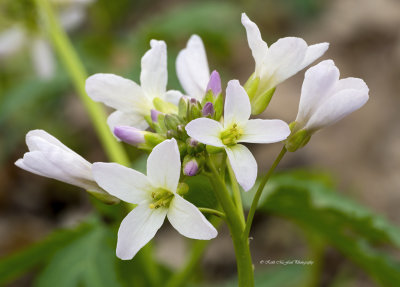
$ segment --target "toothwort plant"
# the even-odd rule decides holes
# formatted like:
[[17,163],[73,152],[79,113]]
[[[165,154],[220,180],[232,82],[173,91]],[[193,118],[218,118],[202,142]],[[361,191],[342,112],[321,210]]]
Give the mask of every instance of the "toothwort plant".
[[[201,240],[209,240],[217,236],[217,230],[202,213],[208,213],[223,218],[229,227],[236,255],[239,286],[254,286],[253,268],[249,246],[249,233],[256,208],[262,192],[270,176],[287,151],[294,152],[306,145],[315,132],[334,123],[364,105],[368,99],[368,88],[363,80],[356,78],[339,79],[339,71],[332,60],[326,60],[306,70],[296,119],[288,125],[282,120],[250,119],[250,115],[257,115],[265,111],[273,96],[277,85],[295,74],[322,56],[328,47],[327,42],[309,46],[303,39],[292,37],[280,39],[269,47],[262,39],[258,26],[242,13],[242,23],[246,30],[248,43],[255,61],[255,70],[243,86],[236,80],[228,81],[224,96],[220,76],[216,70],[210,73],[204,46],[200,36],[193,35],[178,56],[176,62],[177,75],[184,91],[167,91],[167,54],[165,41],[151,40],[150,49],[143,57],[141,63],[140,85],[130,80],[111,74],[96,74],[86,79],[86,92],[89,97],[116,110],[108,117],[108,124],[116,139],[149,152],[146,175],[130,168],[116,163],[90,163],[68,148],[55,138],[42,130],[29,131],[25,139],[30,151],[16,162],[17,166],[33,173],[66,182],[83,188],[98,199],[108,204],[117,204],[120,200],[136,205],[120,224],[116,253],[119,258],[126,260],[132,259],[138,251],[152,239],[167,217],[172,226],[183,236]],[[258,169],[256,160],[244,143],[256,143],[265,144],[282,142],[283,147],[269,171],[262,177],[246,218],[241,201],[240,186],[245,193],[255,185]],[[219,202],[218,209],[197,207],[185,199],[185,194],[190,191],[185,181],[188,177],[202,175],[208,178]],[[225,182],[225,171],[229,173],[230,185]]]

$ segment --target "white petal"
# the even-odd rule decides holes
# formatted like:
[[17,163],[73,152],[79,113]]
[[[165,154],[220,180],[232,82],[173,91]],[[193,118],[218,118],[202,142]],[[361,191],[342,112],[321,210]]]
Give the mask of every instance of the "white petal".
[[192,35],[187,44],[186,48],[180,51],[177,57],[176,64],[176,70],[178,78],[183,88],[187,94],[191,97],[201,100],[205,94],[206,89],[210,76],[206,53],[203,43],[200,37],[196,35]]
[[277,40],[278,41],[271,45],[264,60],[263,66],[262,77],[271,81],[266,89],[267,90],[274,87],[288,78],[292,76],[302,69],[302,65],[307,49],[307,43],[303,39],[294,37],[288,37]]
[[0,57],[6,57],[18,51],[23,45],[26,40],[26,38],[25,31],[20,28],[21,27],[15,26],[14,26],[0,33]]
[[166,45],[164,41],[150,40],[151,49],[146,52],[141,61],[141,72],[140,76],[141,86],[146,96],[152,100],[156,97],[163,97],[165,93],[167,84],[167,51]]
[[90,190],[98,190],[100,189],[94,181],[91,170],[91,164],[76,154],[64,151],[53,146],[53,148],[46,151],[36,151],[25,153],[23,159],[16,162],[17,166],[33,173],[61,181]]
[[20,168],[32,173],[42,176],[47,177],[47,175],[43,173],[39,170],[37,170],[26,165],[24,162],[23,158],[19,158],[14,164]]
[[218,122],[214,120],[206,118],[200,118],[193,120],[187,124],[185,128],[189,136],[202,143],[218,147],[223,147],[224,145],[220,138],[220,134],[222,130],[222,125]]
[[35,70],[40,78],[44,79],[48,79],[52,77],[54,73],[55,69],[55,61],[53,53],[49,43],[43,39],[39,38],[33,41],[32,52],[32,57],[33,63]]
[[[67,147],[61,142],[56,138],[48,133],[46,131],[37,129],[38,130],[32,130],[27,133],[26,138],[26,143],[30,151],[41,150],[42,150],[42,146],[40,143],[44,141],[55,146],[56,146],[65,151],[75,153],[74,151],[73,151]],[[38,139],[42,139],[39,142]]]
[[309,130],[317,130],[334,123],[338,121],[347,115],[358,109],[364,105],[367,101],[369,97],[367,92],[362,90],[356,90],[346,89],[330,97],[325,101],[323,103],[310,118],[305,128]]
[[257,163],[254,157],[247,147],[240,144],[239,144],[226,148],[226,152],[229,160],[238,182],[242,187],[246,191],[250,190],[254,184],[256,180],[257,174]]
[[176,192],[177,186],[179,181],[181,169],[180,153],[175,139],[169,139],[171,140],[166,140],[154,147],[147,160],[147,177],[154,187],[160,187],[168,190],[172,192]]
[[253,57],[255,61],[256,67],[256,73],[259,77],[258,73],[263,63],[263,58],[265,57],[267,50],[268,52],[268,47],[267,43],[263,41],[259,30],[256,24],[249,19],[245,13],[242,13],[241,21],[246,30],[248,43],[250,48],[252,52]]
[[107,120],[107,124],[108,124],[112,133],[113,133],[115,127],[118,126],[130,126],[135,127],[139,129],[144,130],[148,128],[148,124],[142,115],[132,111],[128,113],[123,112],[119,111],[116,111],[109,115],[109,116]]
[[176,194],[170,204],[169,210],[167,214],[168,219],[173,227],[181,234],[186,237],[194,239],[207,240],[211,239],[217,236],[217,230],[213,226],[204,216],[198,209],[198,208],[177,194]]
[[139,112],[146,112],[151,110],[151,104],[149,101],[144,95],[142,89],[135,82],[113,74],[96,74],[89,77],[86,81],[86,91],[89,97],[90,97],[95,101],[101,102],[115,109],[127,112],[135,110]]
[[129,260],[133,258],[139,250],[151,240],[163,223],[167,212],[167,208],[150,209],[147,202],[138,206],[127,215],[121,223],[118,233],[117,249],[116,253],[119,258],[125,260]]
[[166,101],[175,105],[178,106],[180,98],[184,95],[179,91],[175,90],[170,90],[165,93],[165,99]]
[[322,102],[326,100],[332,93],[332,91],[336,85],[340,75],[339,71],[334,64],[333,60],[325,60],[314,66],[310,68],[306,71],[305,76],[302,87],[301,96],[299,105],[299,109],[296,121],[300,123],[305,124],[310,117],[312,115]]
[[152,187],[145,175],[135,170],[123,166],[116,163],[102,163],[98,162],[93,164],[92,169],[93,176],[96,182],[105,190],[112,195],[126,202],[137,204],[151,199],[151,195]]
[[301,70],[312,63],[317,59],[321,57],[327,50],[329,47],[329,43],[323,42],[325,43],[321,43],[308,46],[303,62],[300,69]]
[[350,89],[358,90],[367,93],[369,92],[369,89],[366,83],[361,79],[357,78],[349,77],[350,78],[345,78],[338,81],[335,86],[333,90],[333,93],[336,93],[343,90]]
[[237,80],[232,80],[228,82],[226,92],[226,96],[224,108],[224,128],[228,128],[231,124],[236,123],[244,124],[249,118],[251,113],[251,106],[249,98],[246,92]]
[[290,133],[290,129],[288,125],[284,121],[280,120],[271,120],[254,119],[247,121],[247,122],[244,128],[244,133],[238,142],[259,143],[271,143],[278,142],[284,140],[288,137]]
[[[85,171],[89,169],[91,165],[88,161],[78,154],[64,145],[54,137],[47,133],[41,130],[34,130],[29,132],[26,136],[26,142],[28,147],[30,151],[39,151],[43,153],[60,153],[65,154],[73,160],[78,165],[85,167]],[[91,173],[88,173],[87,178],[92,180]],[[58,163],[62,164],[62,159],[60,158]],[[53,159],[57,161],[57,157]]]

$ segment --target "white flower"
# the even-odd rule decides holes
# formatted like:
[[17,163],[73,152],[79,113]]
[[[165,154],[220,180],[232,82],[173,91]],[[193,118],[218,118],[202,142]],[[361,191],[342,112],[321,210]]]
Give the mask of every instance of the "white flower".
[[[34,69],[38,76],[43,79],[50,79],[54,74],[56,63],[50,43],[39,33],[32,34],[30,30],[20,26],[15,25],[5,30],[0,32],[0,58],[5,58],[14,54],[21,50],[27,43],[31,43],[31,56]],[[80,25],[84,21],[86,7],[96,0],[52,0],[53,4],[57,5],[57,10],[61,26],[66,30],[69,31]]]
[[14,26],[0,33],[0,58],[4,58],[13,54],[19,51],[26,41],[26,37],[25,32],[23,29],[18,26]]
[[98,198],[109,203],[115,203],[119,200],[111,196],[100,187],[94,180],[92,173],[92,164],[87,161],[82,157],[67,147],[54,137],[43,130],[32,130],[26,134],[26,143],[30,151],[25,153],[22,159],[18,159],[15,163],[17,166],[32,173],[64,182],[83,188]]
[[147,176],[135,170],[113,163],[94,163],[93,168],[94,177],[98,184],[110,193],[124,201],[139,205],[128,214],[122,222],[118,233],[117,256],[123,260],[131,259],[146,243],[152,239],[167,217],[173,227],[183,235],[190,238],[208,240],[214,238],[217,234],[216,230],[194,205],[184,199],[176,192],[179,181],[181,166],[179,150],[175,138],[163,142],[156,146],[150,154],[147,161]]
[[176,70],[178,78],[187,95],[199,101],[201,101],[205,94],[208,83],[210,79],[210,75],[207,58],[203,42],[198,35],[192,35],[189,40],[185,49],[181,50],[178,55],[176,62]]
[[340,73],[332,60],[326,60],[312,67],[306,71],[301,93],[299,108],[296,120],[296,131],[303,128],[311,132],[313,132],[338,121],[349,114],[363,106],[367,101],[369,97],[368,93],[369,91],[368,87],[362,79],[356,78],[347,78],[339,80]]
[[255,70],[254,77],[259,77],[260,81],[258,91],[265,92],[275,87],[280,83],[292,76],[322,56],[329,47],[329,43],[322,43],[309,46],[303,39],[294,37],[288,37],[280,39],[268,48],[267,43],[262,40],[260,32],[256,24],[249,19],[243,12],[241,21],[246,30],[249,46],[252,52],[253,57],[255,61]]
[[90,77],[86,81],[86,89],[87,93],[93,100],[101,102],[117,110],[110,115],[108,119],[108,124],[113,132],[114,126],[133,126],[140,129],[146,129],[148,125],[145,119],[146,116],[150,116],[150,111],[155,108],[153,103],[156,98],[166,101],[177,103],[182,94],[177,91],[166,91],[167,81],[167,56],[166,45],[164,41],[150,40],[151,49],[145,53],[141,61],[141,73],[140,78],[141,86],[132,81],[116,75],[110,74],[96,74]]
[[269,143],[278,142],[286,139],[290,132],[288,125],[284,122],[280,120],[265,120],[257,119],[249,120],[251,109],[249,98],[244,89],[237,80],[233,80],[228,83],[226,91],[226,97],[224,109],[224,122],[223,124],[208,118],[200,118],[192,121],[186,125],[186,130],[189,136],[202,143],[218,147],[222,147],[225,149],[232,167],[236,176],[237,180],[246,192],[254,185],[257,174],[257,163],[250,151],[243,145],[239,144],[240,142],[257,143]]

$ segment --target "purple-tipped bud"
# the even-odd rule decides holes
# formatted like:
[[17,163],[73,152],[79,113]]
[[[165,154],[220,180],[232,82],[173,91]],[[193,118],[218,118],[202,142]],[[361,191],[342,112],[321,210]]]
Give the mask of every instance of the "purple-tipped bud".
[[193,159],[186,163],[184,167],[183,173],[188,176],[193,176],[197,174],[199,169],[198,163]]
[[193,104],[197,104],[198,101],[194,98],[190,98],[190,103]]
[[188,144],[192,147],[196,147],[197,146],[199,142],[196,140],[192,138],[190,138],[188,142]]
[[204,106],[202,110],[202,115],[205,117],[209,116],[213,116],[215,112],[214,107],[214,106],[211,102],[207,102]]
[[116,137],[120,139],[122,141],[132,145],[136,146],[145,142],[144,133],[140,130],[134,127],[126,126],[116,126],[114,129],[114,133]]
[[158,121],[158,115],[163,113],[160,112],[160,111],[153,109],[151,109],[151,118],[154,123]]
[[219,74],[215,69],[211,74],[210,79],[208,83],[206,91],[208,92],[210,89],[214,95],[216,96],[222,92],[220,75]]

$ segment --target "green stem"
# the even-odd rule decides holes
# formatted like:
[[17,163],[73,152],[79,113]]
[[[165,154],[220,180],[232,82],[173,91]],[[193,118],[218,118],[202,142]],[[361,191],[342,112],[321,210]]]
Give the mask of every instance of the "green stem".
[[225,218],[225,214],[224,213],[214,209],[208,208],[204,208],[200,207],[198,208],[202,213],[206,213],[214,215],[221,218]]
[[[168,287],[179,287],[188,285],[188,281],[198,265],[198,263],[202,256],[206,248],[209,244],[211,240],[196,240],[191,247],[191,253],[186,261],[183,269],[178,272],[175,272],[171,277],[165,286]],[[223,221],[219,218],[214,217],[209,220],[211,224],[213,224],[217,229]]]
[[237,266],[239,287],[250,287],[254,286],[254,277],[253,268],[248,239],[242,237],[243,231],[243,225],[241,224],[240,217],[235,206],[232,201],[230,194],[224,183],[210,158],[206,153],[206,159],[207,165],[213,175],[209,179],[214,188],[216,196],[222,207],[225,213],[227,222],[232,238],[235,251]]
[[88,113],[93,125],[107,155],[111,160],[127,166],[130,164],[129,160],[124,150],[115,139],[106,123],[107,116],[102,106],[92,101],[87,95],[85,89],[85,81],[87,77],[87,74],[72,45],[68,37],[63,29],[60,25],[51,5],[48,0],[36,0],[36,4],[38,8],[43,21],[51,39],[54,47],[72,80],[80,99]]
[[260,184],[253,199],[252,204],[247,217],[247,220],[244,233],[243,234],[243,238],[248,238],[250,230],[254,216],[256,210],[262,193],[267,182],[277,166],[287,151],[285,147],[285,145],[266,174],[262,179]]
[[225,179],[225,173],[227,160],[227,156],[226,152],[223,152],[221,165],[220,170],[221,178],[224,179]]
[[310,258],[313,262],[309,275],[305,282],[304,287],[316,287],[321,285],[321,278],[323,267],[323,263],[326,246],[325,241],[320,237],[315,234],[309,229],[305,228],[304,230],[308,241],[309,248]]
[[237,211],[240,217],[241,222],[244,229],[245,223],[245,219],[244,215],[242,201],[239,186],[237,182],[236,177],[233,170],[229,160],[226,159],[226,164],[228,168],[228,171],[232,188],[233,197]]

